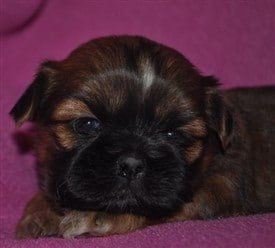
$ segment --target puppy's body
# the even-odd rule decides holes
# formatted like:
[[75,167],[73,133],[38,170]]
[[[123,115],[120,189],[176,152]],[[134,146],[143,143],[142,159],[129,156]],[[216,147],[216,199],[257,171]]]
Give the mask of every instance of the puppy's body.
[[242,88],[229,90],[224,92],[224,96],[230,101],[234,108],[239,110],[241,118],[245,126],[245,138],[246,142],[249,147],[246,156],[246,160],[243,167],[247,168],[245,176],[248,180],[250,174],[250,181],[248,185],[251,189],[251,200],[253,207],[258,212],[274,211],[275,205],[275,134],[275,87],[271,86],[270,87],[248,88]]
[[[44,63],[35,81],[21,98],[12,111],[13,116],[18,123],[30,120],[37,122],[40,131],[37,147],[38,164],[41,171],[41,192],[30,204],[18,228],[19,237],[59,234],[67,237],[89,233],[93,235],[105,235],[115,233],[121,233],[156,223],[200,218],[204,219],[225,216],[271,211],[275,210],[274,159],[274,101],[275,87],[219,92],[215,78],[201,76],[191,63],[174,50],[141,37],[122,36],[97,39],[77,48],[65,61]],[[40,221],[40,225],[34,226],[29,209],[42,200],[49,204],[42,204],[44,209],[39,208],[32,216],[39,216],[35,223]],[[49,219],[55,223],[49,225]]]

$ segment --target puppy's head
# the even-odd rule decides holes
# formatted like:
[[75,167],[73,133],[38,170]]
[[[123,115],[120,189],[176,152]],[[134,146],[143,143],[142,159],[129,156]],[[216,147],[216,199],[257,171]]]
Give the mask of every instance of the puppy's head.
[[215,133],[222,147],[228,146],[228,129],[227,113],[216,89],[216,80],[211,77],[203,77],[197,71],[183,56],[174,50],[141,37],[120,36],[97,39],[83,45],[71,53],[68,58],[60,62],[49,61],[42,64],[35,80],[10,112],[18,124],[28,120],[36,122],[40,128],[40,134],[37,146],[38,160],[44,169],[43,185],[46,191],[64,207],[82,210],[98,210],[122,213],[128,212],[154,218],[168,215],[178,210],[190,196],[191,190],[192,173],[201,161],[211,133]]

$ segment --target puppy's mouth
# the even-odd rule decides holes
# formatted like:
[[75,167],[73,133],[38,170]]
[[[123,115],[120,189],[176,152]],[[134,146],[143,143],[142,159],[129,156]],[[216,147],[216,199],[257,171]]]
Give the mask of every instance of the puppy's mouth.
[[116,186],[112,192],[111,192],[110,196],[114,201],[118,200],[127,201],[137,201],[138,199],[142,199],[144,194],[146,194],[146,190],[143,186],[143,180],[145,176],[145,173],[141,173],[136,176],[137,177],[129,178],[121,177],[117,178],[117,181]]
[[113,189],[108,192],[93,192],[88,190],[76,193],[71,187],[65,184],[59,188],[58,197],[57,201],[63,209],[70,209],[82,211],[103,211],[112,213],[117,214],[126,213],[130,213],[147,216],[147,212],[146,207],[142,208],[143,203],[141,189],[142,186],[140,180],[137,179],[129,180],[122,178]]
[[178,210],[186,199],[186,166],[184,162],[168,150],[163,156],[150,158],[131,153],[125,153],[119,156],[106,156],[106,152],[99,156],[92,154],[88,150],[80,155],[70,166],[60,181],[66,181],[58,189],[57,201],[60,203],[61,207],[83,211],[102,211],[119,214],[128,213],[144,216],[151,218],[156,218],[168,216]]
[[68,185],[64,184],[59,190],[59,198],[58,200],[61,206],[66,209],[72,209],[80,211],[102,211],[114,214],[122,214],[126,213],[144,216],[151,219],[156,219],[168,216],[179,210],[186,199],[186,194],[184,186],[183,188],[184,182],[169,191],[168,188],[162,188],[161,186],[162,182],[154,183],[146,182],[145,175],[140,174],[135,178],[130,179],[122,177],[116,179],[116,182],[108,188],[101,187],[96,191],[92,188],[83,188],[78,191],[76,191],[75,185]]

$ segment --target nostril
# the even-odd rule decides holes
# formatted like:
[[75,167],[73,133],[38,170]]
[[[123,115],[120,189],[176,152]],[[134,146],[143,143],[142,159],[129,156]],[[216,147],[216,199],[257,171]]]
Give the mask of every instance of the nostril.
[[119,174],[124,177],[127,177],[129,175],[129,171],[127,167],[127,165],[123,164],[122,163],[119,167]]

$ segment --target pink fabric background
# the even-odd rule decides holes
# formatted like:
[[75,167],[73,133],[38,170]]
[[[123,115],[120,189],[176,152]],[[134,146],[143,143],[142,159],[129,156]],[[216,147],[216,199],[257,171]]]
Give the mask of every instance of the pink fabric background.
[[[62,59],[73,49],[81,43],[95,37],[113,34],[140,34],[173,47],[185,54],[203,73],[216,75],[226,87],[275,84],[275,0],[224,0],[140,1],[126,1],[48,0],[38,14],[34,13],[37,9],[29,1],[17,0],[0,0],[2,9],[7,9],[7,2],[14,4],[14,8],[9,8],[9,16],[1,14],[7,26],[0,30],[10,31],[1,35],[1,42],[0,133],[1,137],[0,148],[1,175],[0,182],[1,191],[0,200],[1,219],[0,228],[1,247],[81,247],[85,246],[98,247],[217,247],[275,247],[275,214],[210,221],[194,221],[156,226],[130,234],[105,238],[93,238],[71,241],[51,238],[32,241],[13,241],[14,227],[27,201],[37,189],[34,168],[34,160],[31,150],[31,135],[26,135],[27,126],[16,132],[14,125],[7,113],[30,82],[39,63],[45,59]],[[11,23],[19,24],[25,22],[24,16],[36,16],[25,25],[16,25],[16,31],[12,30]],[[19,5],[25,3],[24,8]]]
[[27,2],[23,0],[20,1],[16,0],[1,0],[0,21],[0,32],[10,33],[15,32],[20,29],[25,27],[35,19],[46,2],[45,0],[27,0]]

